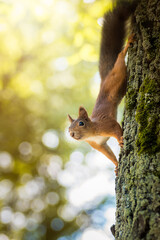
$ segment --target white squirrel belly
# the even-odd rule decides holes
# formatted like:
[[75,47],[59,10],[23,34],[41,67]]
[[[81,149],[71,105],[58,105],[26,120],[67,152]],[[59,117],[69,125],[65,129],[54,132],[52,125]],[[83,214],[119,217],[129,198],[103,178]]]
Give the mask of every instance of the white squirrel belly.
[[106,142],[109,138],[110,137],[98,136],[92,136],[94,137],[89,137],[83,140],[95,142],[96,143],[100,145]]

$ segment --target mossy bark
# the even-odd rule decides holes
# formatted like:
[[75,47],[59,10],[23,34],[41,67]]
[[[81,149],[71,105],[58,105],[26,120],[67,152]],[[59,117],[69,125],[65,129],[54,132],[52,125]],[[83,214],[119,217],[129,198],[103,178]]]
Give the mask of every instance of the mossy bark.
[[124,147],[121,152],[119,162],[119,172],[116,181],[116,194],[117,208],[116,213],[115,240],[138,240],[142,239],[151,240],[156,240],[160,239],[160,0],[141,0],[137,7],[132,25],[135,36],[135,41],[132,48],[129,50],[128,71],[129,75],[127,91],[123,126],[124,134]]

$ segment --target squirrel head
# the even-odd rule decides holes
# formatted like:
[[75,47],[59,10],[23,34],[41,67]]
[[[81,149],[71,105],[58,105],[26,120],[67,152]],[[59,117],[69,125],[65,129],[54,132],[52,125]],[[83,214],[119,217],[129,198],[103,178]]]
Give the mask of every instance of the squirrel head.
[[91,127],[92,123],[88,115],[87,111],[83,107],[79,107],[79,115],[77,119],[75,121],[69,114],[68,116],[69,120],[71,123],[69,130],[70,136],[77,140],[83,140],[88,137],[89,137],[91,132],[92,132],[92,128]]

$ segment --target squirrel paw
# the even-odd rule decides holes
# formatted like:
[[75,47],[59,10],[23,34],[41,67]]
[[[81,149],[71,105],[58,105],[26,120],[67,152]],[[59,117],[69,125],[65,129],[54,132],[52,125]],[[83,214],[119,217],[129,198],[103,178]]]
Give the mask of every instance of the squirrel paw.
[[120,139],[119,144],[121,148],[122,146],[122,149],[124,144],[123,140],[123,136],[121,136]]
[[128,44],[127,42],[128,46],[132,46],[133,44],[131,43],[133,43],[135,39],[134,40],[135,34],[136,33],[134,33],[130,34],[130,36],[128,38]]
[[118,176],[118,164],[115,168],[115,175]]

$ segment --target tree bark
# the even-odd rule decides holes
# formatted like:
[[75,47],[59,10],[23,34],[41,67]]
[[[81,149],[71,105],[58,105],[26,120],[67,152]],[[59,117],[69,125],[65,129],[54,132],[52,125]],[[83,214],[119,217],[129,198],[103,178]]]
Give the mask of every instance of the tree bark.
[[129,50],[128,71],[129,74],[127,91],[125,103],[125,108],[123,125],[124,135],[124,147],[121,152],[119,162],[119,172],[116,181],[116,196],[117,208],[116,213],[115,240],[138,240],[142,239],[151,240],[156,240],[160,239],[160,152],[160,0],[141,0],[137,7],[132,25],[133,31],[135,34],[135,41],[133,44],[133,48]]

